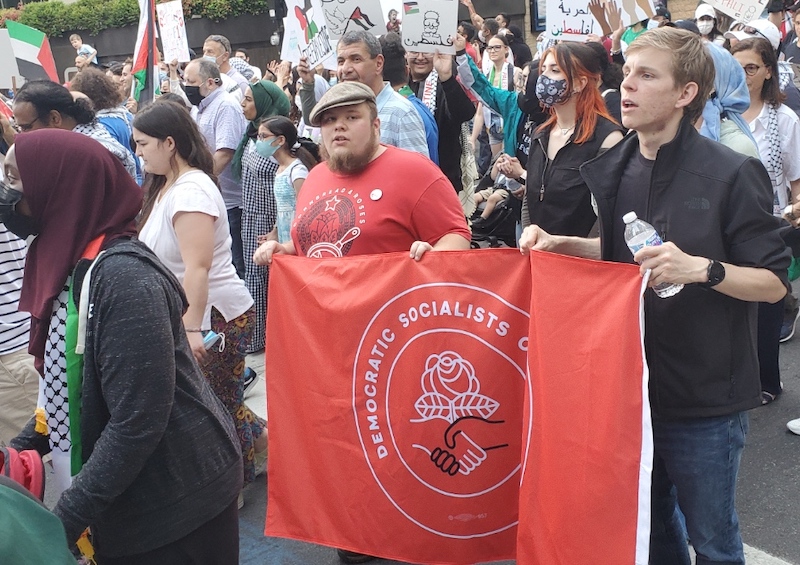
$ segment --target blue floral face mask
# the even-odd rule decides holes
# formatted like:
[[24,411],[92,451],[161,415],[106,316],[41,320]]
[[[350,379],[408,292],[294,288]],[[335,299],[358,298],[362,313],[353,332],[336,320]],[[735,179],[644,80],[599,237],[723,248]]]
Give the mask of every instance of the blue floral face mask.
[[564,102],[569,99],[570,95],[568,91],[567,79],[552,79],[544,75],[539,75],[536,86],[536,95],[543,105],[549,108],[553,106]]

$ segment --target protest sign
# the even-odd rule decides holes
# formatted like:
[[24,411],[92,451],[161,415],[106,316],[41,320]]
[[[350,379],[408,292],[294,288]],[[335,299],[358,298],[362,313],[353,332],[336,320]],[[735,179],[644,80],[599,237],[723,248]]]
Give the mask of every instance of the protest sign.
[[759,18],[767,3],[767,0],[704,0],[717,10],[726,14],[738,21],[746,23]]
[[377,36],[385,33],[382,11],[380,0],[321,0],[321,5],[329,31],[330,40],[337,40],[347,32],[352,30],[369,31]]
[[0,29],[0,87],[5,89],[13,87],[13,81],[14,77],[21,76],[18,67],[16,58],[12,49],[11,40],[7,29]]
[[182,4],[180,0],[174,0],[174,1],[158,4],[156,6],[159,27],[163,50],[163,60],[169,62],[176,59],[180,62],[186,62],[190,61],[190,57]]
[[437,52],[455,54],[455,50],[451,36],[456,31],[458,24],[458,7],[459,3],[455,0],[404,0],[403,5],[402,34],[404,47],[410,51],[433,53]]
[[593,34],[601,36],[610,35],[621,23],[627,26],[646,19],[652,18],[655,12],[652,0],[622,0],[621,8],[616,0],[552,0],[547,3],[546,32],[554,39],[584,41],[587,35]]
[[326,21],[319,0],[287,0],[287,15],[284,19],[284,36],[280,59],[298,63],[301,57],[306,57],[309,66],[313,68],[320,63],[329,63],[330,58],[335,56],[335,50],[333,46]]

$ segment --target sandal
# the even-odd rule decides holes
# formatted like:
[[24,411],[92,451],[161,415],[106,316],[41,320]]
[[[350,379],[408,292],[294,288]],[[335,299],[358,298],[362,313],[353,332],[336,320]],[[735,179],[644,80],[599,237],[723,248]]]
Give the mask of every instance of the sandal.
[[779,395],[762,390],[761,395],[761,405],[763,406],[771,403],[777,399]]

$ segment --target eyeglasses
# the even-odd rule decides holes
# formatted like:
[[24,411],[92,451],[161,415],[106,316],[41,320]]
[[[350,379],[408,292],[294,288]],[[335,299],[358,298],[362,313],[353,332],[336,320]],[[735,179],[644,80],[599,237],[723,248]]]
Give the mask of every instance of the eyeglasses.
[[258,141],[266,141],[273,140],[277,138],[277,136],[271,135],[267,135],[259,133],[257,137]]
[[765,66],[750,63],[743,66],[743,69],[748,76],[753,76],[762,68]]
[[39,121],[40,117],[39,119],[38,117],[31,122],[27,124],[23,124],[19,123],[16,124],[15,128],[17,132],[27,132],[32,130],[34,124]]
[[503,47],[504,46],[496,45],[491,45],[486,47],[486,51],[492,52],[501,50]]

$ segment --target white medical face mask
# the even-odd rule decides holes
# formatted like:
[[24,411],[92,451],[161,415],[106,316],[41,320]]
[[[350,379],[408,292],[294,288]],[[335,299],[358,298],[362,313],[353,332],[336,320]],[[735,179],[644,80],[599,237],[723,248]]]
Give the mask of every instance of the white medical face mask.
[[478,33],[478,37],[481,43],[486,43],[484,34],[482,30],[481,29]]
[[712,30],[714,25],[714,21],[698,21],[697,23],[698,29],[701,35],[705,36],[709,34]]

